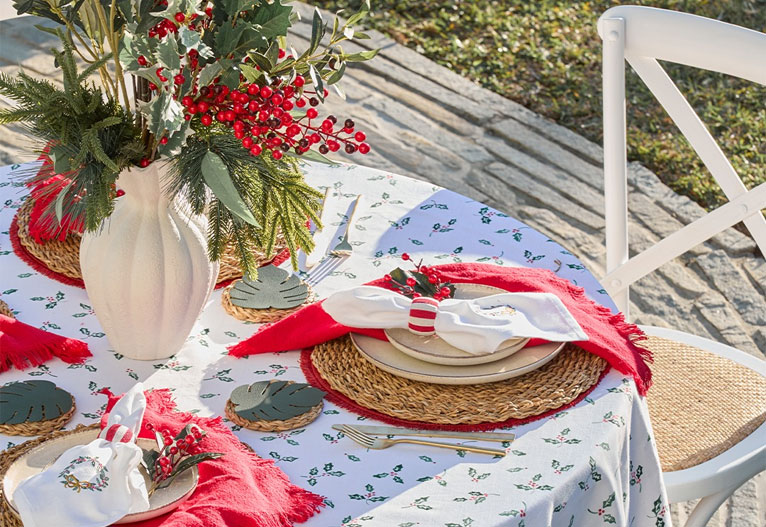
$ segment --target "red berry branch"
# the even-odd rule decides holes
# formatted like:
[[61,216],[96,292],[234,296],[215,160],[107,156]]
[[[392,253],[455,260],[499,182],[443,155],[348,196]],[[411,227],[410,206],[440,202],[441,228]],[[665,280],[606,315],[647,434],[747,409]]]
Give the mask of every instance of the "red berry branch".
[[177,476],[203,461],[224,456],[220,453],[200,452],[199,445],[206,435],[205,431],[195,424],[189,424],[173,438],[168,429],[156,430],[150,425],[146,427],[155,433],[158,450],[144,450],[142,463],[151,477],[152,484],[149,490],[149,496],[158,489],[169,486]]
[[[422,259],[415,266],[415,270],[409,271],[398,268],[394,269],[391,273],[384,276],[384,279],[390,288],[397,291],[410,298],[416,298],[424,296],[433,298],[439,301],[453,296],[455,291],[454,285],[447,281],[443,281],[436,269],[423,265]],[[405,261],[410,261],[412,257],[407,253],[402,253],[401,258]]]

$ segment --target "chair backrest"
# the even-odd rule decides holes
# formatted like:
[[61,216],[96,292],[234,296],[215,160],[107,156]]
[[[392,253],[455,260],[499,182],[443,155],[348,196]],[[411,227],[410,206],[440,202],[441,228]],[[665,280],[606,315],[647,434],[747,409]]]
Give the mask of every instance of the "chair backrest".
[[[727,74],[766,85],[766,34],[695,15],[649,7],[619,6],[607,10],[598,20],[598,31],[603,41],[603,97],[607,272],[602,283],[619,308],[627,315],[629,285],[700,243],[737,223],[743,221],[763,254],[766,254],[766,220],[760,210],[766,207],[766,182],[748,191],[727,158],[706,127],[659,63],[661,60]],[[727,197],[728,202],[631,258],[628,251],[628,227],[625,95],[625,59],[629,63],[666,111],[700,157]]]

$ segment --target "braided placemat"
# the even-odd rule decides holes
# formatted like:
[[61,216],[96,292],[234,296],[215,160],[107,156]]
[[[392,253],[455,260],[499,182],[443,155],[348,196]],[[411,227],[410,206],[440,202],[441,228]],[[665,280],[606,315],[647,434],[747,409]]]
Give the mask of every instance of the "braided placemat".
[[[240,266],[235,244],[229,243],[226,248],[219,261],[219,274],[217,279],[217,283],[224,282],[240,278],[244,275]],[[279,232],[274,246],[270,254],[266,254],[263,249],[258,249],[253,252],[257,267],[265,265],[272,261],[276,256],[281,254],[287,247],[286,241],[283,235]]]
[[652,369],[653,384],[648,393],[647,402],[663,471],[674,471],[692,467],[721,454],[749,435],[766,420],[766,378],[755,371],[712,353],[684,344],[657,337],[636,343],[653,352],[654,362]]
[[[17,238],[25,255],[19,254],[23,260],[26,255],[29,265],[36,264],[40,267],[39,271],[50,271],[49,276],[70,285],[83,286],[79,258],[79,250],[81,235],[77,233],[69,233],[64,241],[50,240],[40,244],[29,235],[29,224],[33,201],[28,198],[13,218],[11,229]],[[228,243],[221,257],[217,282],[220,286],[243,276],[243,272],[240,267],[235,244]],[[259,267],[288,256],[285,238],[280,234],[270,255],[265,254],[263,250],[254,250],[255,264]]]
[[0,458],[0,523],[5,527],[23,527],[21,520],[8,503],[3,491],[2,482],[6,472],[12,463],[21,456],[46,441],[90,429],[97,430],[100,428],[99,424],[95,424],[90,426],[78,425],[74,430],[68,431],[59,431],[50,433],[32,440],[30,440],[5,450]]
[[15,318],[13,313],[8,304],[1,300],[0,301],[0,314],[7,316],[11,318]]
[[263,309],[255,309],[245,308],[234,305],[231,301],[230,292],[236,282],[234,282],[224,288],[221,298],[221,302],[224,309],[227,313],[238,320],[259,323],[268,323],[275,322],[293,313],[316,300],[316,295],[312,288],[307,284],[308,292],[307,298],[301,305],[288,309],[277,309],[273,308]]
[[[397,419],[416,423],[431,423],[445,425],[472,425],[488,423],[502,423],[512,419],[525,419],[559,409],[573,402],[597,383],[608,365],[606,361],[573,345],[569,345],[551,361],[542,367],[519,377],[493,383],[466,385],[443,385],[420,382],[396,376],[377,368],[356,351],[348,336],[316,346],[310,355],[310,361],[317,372],[330,388],[362,407]],[[326,391],[326,386],[317,386]]]
[[41,262],[52,271],[74,279],[82,279],[79,261],[79,251],[81,235],[77,233],[69,233],[63,241],[55,240],[49,240],[44,243],[39,243],[32,238],[29,232],[29,224],[33,203],[33,199],[27,199],[17,213],[15,218],[18,228],[18,236],[20,242],[28,253]]

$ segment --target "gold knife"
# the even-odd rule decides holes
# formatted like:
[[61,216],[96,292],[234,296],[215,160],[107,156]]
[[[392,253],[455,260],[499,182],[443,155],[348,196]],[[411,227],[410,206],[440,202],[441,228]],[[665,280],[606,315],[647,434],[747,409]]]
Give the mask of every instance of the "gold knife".
[[[462,432],[414,429],[397,427],[366,425],[354,424],[345,424],[363,432],[373,435],[409,436],[439,438],[449,438],[454,439],[499,442],[511,442],[515,440],[515,434],[509,433],[469,432]],[[332,425],[333,430],[341,431],[344,424],[336,424]]]

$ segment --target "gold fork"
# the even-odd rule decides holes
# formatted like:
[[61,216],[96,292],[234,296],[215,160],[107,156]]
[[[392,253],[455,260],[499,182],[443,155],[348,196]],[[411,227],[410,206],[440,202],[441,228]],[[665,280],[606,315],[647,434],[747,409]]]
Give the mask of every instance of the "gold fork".
[[463,450],[471,452],[500,456],[506,456],[505,450],[477,447],[430,441],[426,441],[415,439],[385,439],[373,437],[345,424],[341,429],[345,435],[357,443],[369,449],[386,449],[398,443],[406,443],[445,448],[456,450]]

